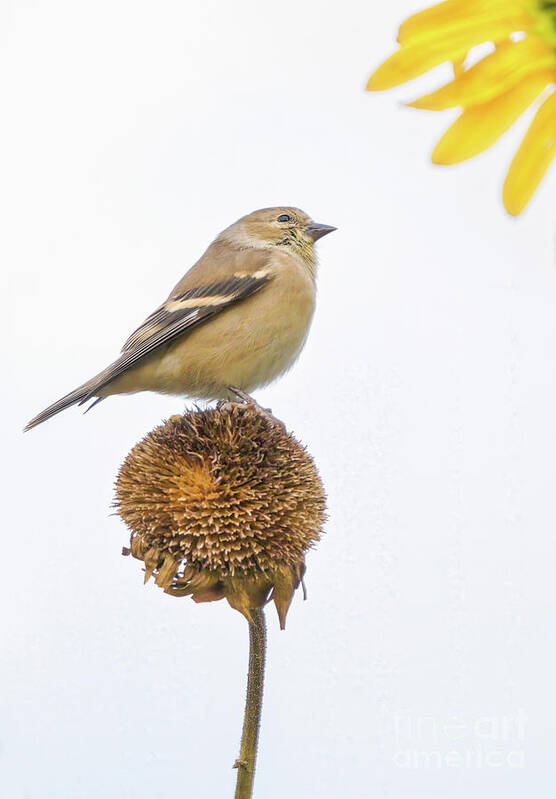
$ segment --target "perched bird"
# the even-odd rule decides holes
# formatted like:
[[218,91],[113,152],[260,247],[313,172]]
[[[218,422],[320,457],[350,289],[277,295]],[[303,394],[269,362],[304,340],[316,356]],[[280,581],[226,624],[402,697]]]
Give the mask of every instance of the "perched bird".
[[70,406],[96,398],[95,403],[110,395],[150,391],[202,399],[231,399],[269,383],[287,370],[297,358],[304,344],[314,311],[316,292],[316,261],[314,242],[337,228],[316,223],[298,208],[278,207],[258,210],[242,218],[220,233],[197,262],[176,285],[165,302],[151,314],[124,344],[120,357],[100,373],[41,412],[26,425],[26,431]]

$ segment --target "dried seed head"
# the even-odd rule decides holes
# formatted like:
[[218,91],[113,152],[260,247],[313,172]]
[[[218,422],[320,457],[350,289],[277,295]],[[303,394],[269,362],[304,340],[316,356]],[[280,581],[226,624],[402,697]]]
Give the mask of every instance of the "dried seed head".
[[145,581],[151,576],[169,594],[180,596],[190,595],[199,602],[226,598],[231,605],[249,618],[249,610],[274,599],[282,628],[289,605],[304,572],[304,554],[319,538],[325,516],[325,494],[312,458],[293,436],[251,405],[227,404],[224,408],[190,412],[171,419],[148,434],[127,456],[116,481],[116,509],[131,531],[131,554],[145,562]]

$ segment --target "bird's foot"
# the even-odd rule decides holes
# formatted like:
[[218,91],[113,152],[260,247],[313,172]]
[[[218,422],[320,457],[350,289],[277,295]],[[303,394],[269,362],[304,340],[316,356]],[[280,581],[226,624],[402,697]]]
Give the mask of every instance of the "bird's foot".
[[[271,409],[264,408],[250,395],[240,389],[230,386],[229,385],[228,391],[234,395],[245,404],[253,408],[261,415],[268,419],[273,426],[279,426],[286,432],[286,427],[284,423],[273,415]],[[218,407],[222,407],[219,403]],[[226,404],[224,400],[224,405]]]

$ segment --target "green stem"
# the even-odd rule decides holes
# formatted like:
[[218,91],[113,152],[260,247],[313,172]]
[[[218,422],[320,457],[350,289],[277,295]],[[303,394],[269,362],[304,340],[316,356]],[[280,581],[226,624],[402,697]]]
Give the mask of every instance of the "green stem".
[[262,704],[266,647],[266,630],[264,613],[262,609],[252,609],[251,613],[252,621],[249,622],[249,640],[250,644],[247,689],[244,720],[240,751],[240,755],[234,766],[238,769],[235,799],[251,799],[252,796]]

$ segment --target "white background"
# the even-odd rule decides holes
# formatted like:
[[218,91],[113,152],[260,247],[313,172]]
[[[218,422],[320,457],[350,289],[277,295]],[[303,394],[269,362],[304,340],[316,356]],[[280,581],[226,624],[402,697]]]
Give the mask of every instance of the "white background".
[[146,395],[109,399],[84,418],[74,408],[23,437],[20,429],[33,414],[113,360],[127,334],[157,305],[218,232],[246,212],[265,205],[294,204],[339,230],[320,243],[319,307],[307,346],[293,372],[257,396],[293,429],[315,455],[328,491],[330,519],[324,541],[308,558],[309,602],[296,598],[283,633],[269,611],[269,662],[256,797],[336,799],[554,796],[554,607],[556,419],[556,287],[553,171],[525,216],[514,222],[500,208],[501,182],[526,120],[483,157],[451,171],[430,167],[427,155],[451,116],[413,111],[400,105],[441,81],[446,71],[382,96],[363,92],[368,73],[393,49],[396,25],[415,7],[409,0],[362,2],[167,0],[150,1],[4,0],[0,10],[0,128],[3,388],[0,760],[0,795],[9,799],[138,799],[171,795],[205,799],[232,795],[243,705],[247,636],[245,621],[222,602],[200,607],[143,585],[140,563],[119,556],[128,534],[117,517],[110,517],[114,476],[129,447],[162,419],[183,409],[182,399]]

